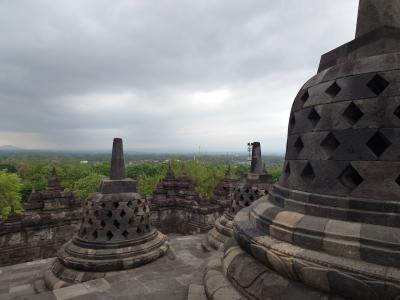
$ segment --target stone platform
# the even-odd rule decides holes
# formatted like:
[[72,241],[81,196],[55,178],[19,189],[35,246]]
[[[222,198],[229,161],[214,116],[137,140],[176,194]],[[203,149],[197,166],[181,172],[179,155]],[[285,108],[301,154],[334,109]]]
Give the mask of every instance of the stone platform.
[[43,277],[44,272],[53,262],[53,258],[14,265],[0,268],[0,300],[21,299],[33,300],[38,299],[72,299],[76,300],[81,299],[89,300],[94,299],[113,299],[117,300],[130,299],[188,299],[189,286],[193,289],[199,289],[202,285],[202,278],[207,260],[215,251],[205,251],[201,245],[206,238],[206,234],[185,236],[169,234],[170,246],[174,249],[175,257],[172,252],[156,261],[134,269],[109,273],[105,278],[94,280],[51,291],[44,290]]

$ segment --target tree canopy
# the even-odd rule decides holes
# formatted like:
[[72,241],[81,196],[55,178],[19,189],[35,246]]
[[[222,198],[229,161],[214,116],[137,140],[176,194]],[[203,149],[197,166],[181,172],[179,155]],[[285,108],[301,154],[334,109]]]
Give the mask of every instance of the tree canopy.
[[13,209],[16,212],[22,212],[21,197],[20,191],[21,189],[21,183],[19,178],[17,174],[12,173],[8,173],[4,170],[0,170],[0,208],[2,217],[7,217]]

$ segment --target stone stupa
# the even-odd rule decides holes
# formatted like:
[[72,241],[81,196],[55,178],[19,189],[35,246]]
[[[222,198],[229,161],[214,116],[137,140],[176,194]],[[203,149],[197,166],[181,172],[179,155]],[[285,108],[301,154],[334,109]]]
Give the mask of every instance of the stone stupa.
[[250,172],[244,175],[242,179],[235,185],[233,196],[230,202],[229,209],[223,213],[221,217],[216,220],[213,229],[210,230],[208,234],[208,242],[213,248],[218,249],[223,245],[226,240],[233,236],[233,219],[236,213],[243,208],[249,206],[256,200],[265,195],[267,195],[273,183],[272,178],[266,171],[262,161],[261,152],[261,146],[259,142],[251,142],[252,150],[251,163]]
[[224,177],[218,183],[214,190],[214,196],[212,200],[212,202],[218,204],[225,210],[229,210],[234,195],[236,184],[237,186],[238,180],[234,178],[233,179],[232,169],[230,163]]
[[209,299],[220,299],[230,293],[232,299],[327,299],[400,300],[400,69],[400,0],[360,0],[356,37],[353,41],[343,45],[322,56],[318,72],[301,89],[293,103],[289,124],[286,157],[282,176],[271,192],[237,214],[234,220],[234,239],[226,242],[222,262],[215,260],[209,264],[204,283]]
[[115,137],[113,144],[110,179],[102,181],[98,192],[91,195],[88,199],[83,211],[80,230],[74,238],[62,246],[58,253],[58,257],[45,275],[46,286],[50,289],[54,289],[98,278],[104,277],[107,271],[115,271],[137,267],[155,260],[165,254],[169,248],[166,236],[161,233],[150,224],[150,211],[148,203],[144,196],[136,191],[136,182],[132,179],[126,178],[122,140]]

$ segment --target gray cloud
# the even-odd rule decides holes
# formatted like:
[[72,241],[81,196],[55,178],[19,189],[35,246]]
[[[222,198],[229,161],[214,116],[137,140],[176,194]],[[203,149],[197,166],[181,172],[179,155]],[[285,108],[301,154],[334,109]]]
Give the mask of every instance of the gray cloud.
[[166,0],[155,1],[103,0],[69,1],[65,0],[29,1],[3,1],[0,5],[0,119],[0,144],[10,144],[30,148],[83,149],[109,149],[111,137],[120,136],[125,138],[127,148],[162,150],[196,150],[199,144],[206,151],[229,151],[244,150],[244,143],[250,140],[261,140],[264,152],[284,152],[287,122],[291,103],[297,91],[306,80],[316,72],[320,55],[351,39],[354,35],[358,0],[338,0],[222,1],[208,0],[202,1]]

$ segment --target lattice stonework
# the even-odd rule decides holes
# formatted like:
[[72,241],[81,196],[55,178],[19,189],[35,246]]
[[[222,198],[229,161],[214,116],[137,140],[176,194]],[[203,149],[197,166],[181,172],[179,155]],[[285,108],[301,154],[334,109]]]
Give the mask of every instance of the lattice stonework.
[[239,184],[235,190],[234,197],[230,211],[232,214],[236,214],[242,208],[250,206],[253,202],[263,196],[268,194],[269,185],[261,184],[252,184],[246,183],[248,184]]
[[[372,198],[382,198],[382,191],[388,201],[393,193],[383,187],[389,185],[398,186],[395,181],[388,182],[387,176],[374,177],[374,171],[380,170],[381,174],[390,173],[396,173],[396,166],[389,162],[399,160],[399,155],[393,156],[400,148],[399,130],[400,122],[400,99],[396,96],[394,87],[398,82],[391,82],[391,78],[396,78],[400,71],[395,70],[339,77],[332,81],[325,81],[317,82],[310,86],[306,86],[299,92],[292,109],[289,121],[289,131],[285,173],[280,182],[285,187],[316,193],[348,196],[357,195]],[[377,180],[382,182],[373,189],[367,189],[370,184],[376,184]],[[384,118],[390,118],[391,122],[382,123]],[[351,130],[356,130],[356,135]]]
[[[215,296],[218,289],[226,291],[227,281],[242,294],[235,298],[264,299],[332,299],[376,300],[383,299],[398,300],[400,293],[400,66],[400,0],[360,0],[356,34],[355,39],[323,55],[316,75],[306,81],[296,96],[290,113],[286,154],[282,175],[265,196],[238,211],[232,221],[233,239],[224,243],[221,265],[218,269],[210,265],[204,278],[206,294]],[[225,220],[221,218],[211,235],[214,239],[223,241],[222,236]],[[242,190],[235,202],[237,208],[248,200],[246,192]],[[217,269],[227,279],[219,285],[215,283],[214,276]],[[279,288],[271,288],[271,282],[279,282]]]
[[131,239],[144,234],[150,231],[150,211],[148,203],[146,199],[142,198],[137,194],[136,198],[125,201],[114,201],[107,195],[102,195],[103,199],[96,198],[88,201],[84,209],[84,216],[82,219],[82,225],[79,233],[79,237],[85,240],[102,242],[107,241],[118,241]]

